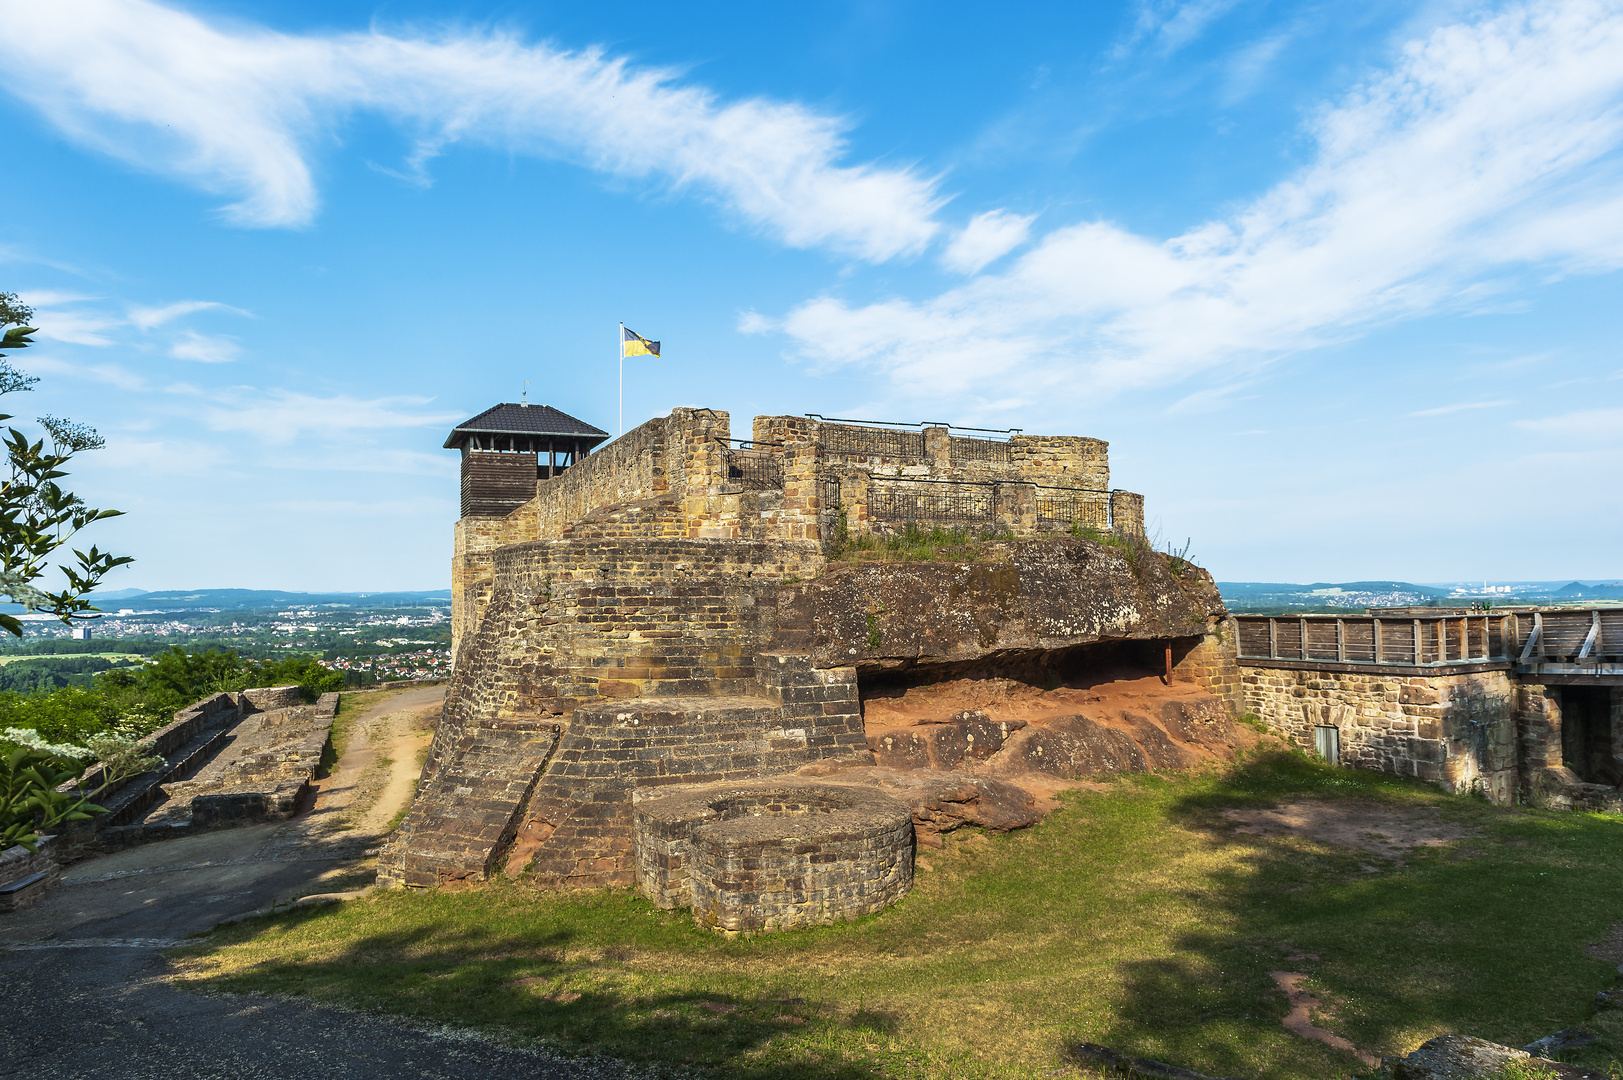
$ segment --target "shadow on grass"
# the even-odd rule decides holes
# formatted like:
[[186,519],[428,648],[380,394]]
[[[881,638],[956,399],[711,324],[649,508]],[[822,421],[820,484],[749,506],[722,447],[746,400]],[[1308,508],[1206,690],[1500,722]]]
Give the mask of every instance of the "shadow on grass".
[[[245,924],[192,951],[194,956],[217,944],[266,942],[265,956],[227,973],[208,974],[194,968],[183,978],[207,984],[210,990],[285,993],[429,1021],[471,1025],[505,1038],[536,1039],[566,1053],[745,1078],[787,1077],[802,1080],[865,1080],[889,1074],[867,1055],[869,1038],[893,1035],[901,1026],[900,1017],[862,1005],[854,1010],[805,998],[799,985],[760,984],[750,993],[694,987],[692,978],[664,980],[683,986],[665,986],[630,964],[646,948],[715,944],[708,936],[626,894],[609,892],[582,902],[602,921],[633,924],[617,944],[604,944],[600,928],[559,927],[542,933],[518,933],[498,922],[479,926],[459,925],[453,917],[390,932],[348,936],[336,925],[330,933],[343,947],[279,960],[275,941],[343,916],[332,910],[294,913]],[[455,911],[456,895],[403,898],[445,904],[448,916]]]
[[[1331,768],[1295,753],[1246,761],[1226,777],[1173,799],[1167,814],[1229,855],[1212,876],[1191,886],[1190,898],[1209,913],[1200,930],[1178,936],[1171,956],[1123,965],[1124,996],[1105,1041],[1114,1048],[1228,1077],[1372,1076],[1353,1055],[1280,1031],[1287,1004],[1270,971],[1302,972],[1325,1007],[1313,1021],[1375,1054],[1401,1055],[1433,1035],[1455,1031],[1517,1046],[1590,1016],[1593,993],[1611,982],[1609,965],[1587,956],[1582,945],[1602,939],[1623,910],[1623,825],[1617,819],[1501,808],[1381,774]],[[1266,837],[1241,833],[1222,810],[1324,799],[1350,811],[1359,803],[1419,811],[1469,834],[1469,838],[1409,852],[1398,862],[1292,835]]]

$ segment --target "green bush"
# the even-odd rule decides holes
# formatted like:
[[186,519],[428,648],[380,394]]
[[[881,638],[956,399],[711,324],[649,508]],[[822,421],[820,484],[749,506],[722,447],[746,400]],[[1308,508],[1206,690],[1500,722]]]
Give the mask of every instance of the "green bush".
[[323,693],[344,689],[344,674],[327,670],[312,656],[295,656],[267,662],[248,661],[228,650],[191,653],[173,645],[139,668],[114,668],[95,674],[93,684],[22,692],[0,691],[0,727],[32,730],[47,743],[85,745],[96,736],[113,735],[141,738],[169,722],[176,711],[212,694],[276,685],[299,685],[302,698],[310,703]]

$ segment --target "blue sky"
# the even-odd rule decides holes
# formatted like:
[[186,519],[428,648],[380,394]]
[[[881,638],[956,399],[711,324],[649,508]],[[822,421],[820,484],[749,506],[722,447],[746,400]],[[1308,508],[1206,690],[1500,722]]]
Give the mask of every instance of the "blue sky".
[[520,392],[614,431],[616,322],[666,343],[664,359],[627,362],[627,426],[685,403],[729,409],[738,435],[756,413],[805,413],[1093,435],[1111,441],[1113,485],[1145,493],[1150,522],[1225,580],[1608,578],[1623,574],[1623,289],[1623,4],[1423,4],[1141,0],[1118,4],[831,3],[779,9],[757,5],[321,3],[0,0],[9,53],[1,68],[0,287],[33,302],[42,334],[18,362],[44,381],[7,411],[66,414],[101,429],[108,449],[84,458],[73,479],[90,502],[127,510],[93,539],[138,559],[110,587],[429,588],[446,584],[456,499],[456,456],[438,448],[451,424]]

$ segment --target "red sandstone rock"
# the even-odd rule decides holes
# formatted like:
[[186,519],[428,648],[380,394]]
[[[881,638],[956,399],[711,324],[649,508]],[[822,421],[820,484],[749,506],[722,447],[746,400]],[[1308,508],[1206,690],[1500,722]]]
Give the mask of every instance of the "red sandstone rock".
[[826,777],[833,782],[873,785],[909,806],[919,846],[941,847],[941,834],[966,826],[978,826],[1000,833],[1039,822],[1046,812],[1031,793],[1011,782],[986,776],[922,769],[901,769],[882,767],[849,767]]

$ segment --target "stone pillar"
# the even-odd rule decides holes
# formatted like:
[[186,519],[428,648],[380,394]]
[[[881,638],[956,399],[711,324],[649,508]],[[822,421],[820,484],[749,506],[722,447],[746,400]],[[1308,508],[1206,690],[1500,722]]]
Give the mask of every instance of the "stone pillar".
[[730,499],[722,493],[727,486],[727,462],[725,453],[730,435],[730,417],[726,411],[703,408],[677,408],[671,414],[670,444],[679,452],[683,475],[673,479],[672,486],[681,496],[687,536],[692,538],[721,539],[738,538],[737,496]]
[[951,453],[950,432],[949,428],[941,426],[927,426],[923,430],[925,456],[934,472],[945,472],[951,470],[953,466]]
[[839,505],[836,512],[843,512],[847,537],[852,538],[868,535],[871,530],[868,514],[868,496],[870,476],[866,470],[847,468],[839,471],[838,476],[840,486]]
[[759,416],[754,419],[752,437],[759,450],[775,453],[780,459],[783,481],[783,499],[778,516],[778,527],[771,534],[787,540],[820,540],[823,505],[819,476],[822,470],[820,448],[817,438],[818,422],[810,418],[786,416]]
[[1110,506],[1111,528],[1116,535],[1123,538],[1133,536],[1145,538],[1144,497],[1138,494],[1118,489],[1110,493]]
[[1036,531],[1036,511],[1035,486],[1025,483],[999,483],[994,488],[994,518],[998,530],[1012,533],[1017,536],[1030,536]]

